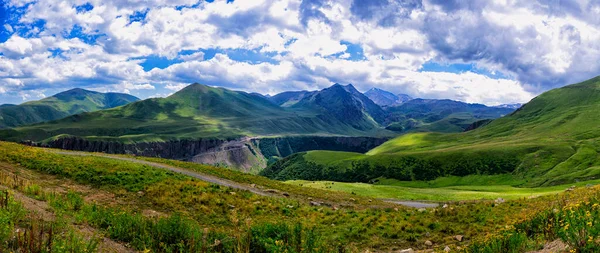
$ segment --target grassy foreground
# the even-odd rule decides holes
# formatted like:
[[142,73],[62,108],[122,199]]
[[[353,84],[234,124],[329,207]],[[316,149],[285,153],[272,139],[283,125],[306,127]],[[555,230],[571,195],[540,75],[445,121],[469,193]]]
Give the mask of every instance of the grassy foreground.
[[[167,252],[336,252],[392,251],[410,248],[423,250],[432,249],[440,251],[447,246],[454,250],[477,252],[473,245],[487,245],[489,238],[500,238],[507,227],[520,224],[554,209],[585,202],[600,196],[598,188],[581,188],[571,192],[549,195],[531,199],[517,199],[498,204],[486,201],[451,204],[448,208],[420,210],[391,205],[349,194],[295,186],[248,174],[196,164],[156,159],[151,160],[174,164],[180,167],[228,178],[240,183],[253,183],[261,187],[289,192],[290,197],[262,197],[249,192],[215,185],[146,165],[100,157],[82,157],[56,154],[48,150],[0,142],[0,164],[12,174],[4,178],[29,177],[32,196],[48,203],[54,212],[65,214],[78,223],[96,229],[101,235],[140,251]],[[532,237],[530,242],[518,245],[519,249],[540,249],[545,241],[542,237]],[[310,200],[325,203],[318,206],[310,206]],[[57,190],[57,185],[68,187],[68,191]],[[99,193],[109,194],[104,198],[98,198]],[[463,236],[461,241],[454,239],[458,234]],[[17,223],[10,223],[9,227],[15,228]],[[486,252],[512,252],[503,250]],[[7,186],[1,179],[0,184]]]

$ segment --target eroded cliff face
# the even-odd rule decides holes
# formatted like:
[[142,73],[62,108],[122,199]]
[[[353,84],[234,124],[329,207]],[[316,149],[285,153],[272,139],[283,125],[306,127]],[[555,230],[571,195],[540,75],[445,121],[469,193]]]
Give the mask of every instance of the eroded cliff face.
[[295,137],[259,138],[252,139],[252,141],[261,151],[265,158],[278,157],[283,158],[294,153],[315,150],[347,151],[352,152],[364,153],[382,144],[390,138],[362,137],[339,137],[317,136],[297,136]]
[[358,137],[339,137],[301,136],[303,137],[252,138],[228,139],[230,140],[216,139],[182,140],[159,142],[134,143],[128,144],[116,142],[88,140],[76,137],[66,137],[55,140],[43,145],[29,142],[25,144],[70,150],[116,154],[129,154],[141,156],[156,157],[194,162],[198,163],[223,166],[248,172],[257,173],[266,167],[269,160],[280,158],[299,152],[313,150],[327,150],[359,152],[363,153],[385,142],[386,138]]

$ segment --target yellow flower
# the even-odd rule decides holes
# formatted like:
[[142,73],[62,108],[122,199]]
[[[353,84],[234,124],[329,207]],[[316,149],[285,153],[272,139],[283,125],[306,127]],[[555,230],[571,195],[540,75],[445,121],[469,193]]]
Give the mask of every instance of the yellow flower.
[[587,225],[591,227],[592,226],[592,222],[590,221],[591,222],[587,222]]

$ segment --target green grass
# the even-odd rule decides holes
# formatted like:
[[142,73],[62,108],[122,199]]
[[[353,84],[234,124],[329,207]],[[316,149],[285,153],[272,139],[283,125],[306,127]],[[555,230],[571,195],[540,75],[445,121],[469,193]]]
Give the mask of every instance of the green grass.
[[[424,240],[429,240],[435,243],[434,249],[442,250],[444,245],[464,246],[477,241],[482,241],[487,233],[494,234],[501,229],[547,209],[562,198],[568,201],[583,201],[598,189],[579,189],[569,194],[551,194],[532,199],[515,199],[499,205],[489,201],[454,203],[448,209],[432,209],[424,212],[374,200],[369,202],[369,198],[338,191],[330,191],[297,186],[231,170],[191,163],[154,158],[142,159],[170,164],[232,180],[249,185],[253,183],[265,189],[274,189],[291,194],[291,198],[270,198],[258,196],[249,192],[218,186],[155,168],[125,161],[116,161],[101,157],[82,157],[56,154],[43,149],[10,143],[0,142],[0,165],[4,167],[8,164],[24,174],[28,171],[56,176],[50,179],[39,176],[34,182],[50,186],[80,184],[92,186],[89,195],[97,190],[114,194],[116,201],[106,208],[100,205],[93,211],[93,203],[81,202],[77,197],[67,194],[60,204],[52,204],[85,223],[90,224],[123,240],[137,240],[124,235],[139,235],[138,247],[156,245],[156,240],[142,235],[158,235],[163,232],[156,232],[157,220],[147,221],[137,215],[141,210],[150,209],[171,217],[177,214],[192,227],[206,228],[209,232],[221,235],[224,242],[235,242],[240,235],[247,240],[248,230],[256,234],[257,241],[280,237],[283,242],[296,240],[296,225],[301,226],[302,238],[317,238],[326,248],[325,252],[336,251],[340,245],[348,252],[381,251],[392,251],[409,248],[425,250]],[[40,188],[30,186],[27,191],[41,199],[52,201],[54,195],[40,194]],[[189,231],[184,224],[171,220],[166,223],[171,231]],[[280,252],[282,246],[289,245],[294,248],[299,244],[285,244],[269,241],[274,248],[266,252]],[[458,234],[466,236],[465,242],[458,242],[452,237]],[[310,206],[309,201],[322,201],[326,203],[320,206]],[[136,228],[136,233],[124,233],[121,228]],[[102,217],[110,217],[104,221],[111,226],[101,225]],[[13,176],[7,175],[0,179],[12,180]],[[112,218],[103,212],[115,213]],[[93,217],[93,213],[104,214]],[[132,222],[146,225],[138,226]]]
[[549,187],[523,188],[513,186],[494,183],[488,185],[471,182],[467,185],[453,184],[450,186],[439,186],[452,183],[446,182],[436,182],[440,185],[430,184],[429,182],[413,181],[382,180],[375,184],[361,183],[350,183],[327,181],[290,180],[285,182],[294,185],[319,189],[324,189],[355,194],[359,196],[374,198],[405,200],[432,201],[448,201],[479,200],[483,199],[492,200],[499,198],[508,199],[516,199],[555,194],[565,191],[565,189],[573,185],[580,186],[584,186],[588,184],[599,184],[600,180],[589,181],[566,185],[560,185]]
[[102,93],[78,89],[72,89],[41,100],[27,102],[20,105],[0,108],[0,128],[14,127],[59,119],[79,113],[96,111],[121,106],[139,100],[138,98],[126,94],[112,93]]

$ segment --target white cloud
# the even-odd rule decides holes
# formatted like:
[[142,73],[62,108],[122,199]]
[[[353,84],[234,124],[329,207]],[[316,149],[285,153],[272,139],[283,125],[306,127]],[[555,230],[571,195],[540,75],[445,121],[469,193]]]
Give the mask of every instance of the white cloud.
[[[598,17],[600,4],[593,1],[546,3],[522,1],[477,1],[473,2],[428,0],[424,1],[363,1],[347,0],[325,1],[274,0],[201,2],[195,9],[196,0],[155,0],[141,1],[95,0],[85,1],[50,0],[40,1],[12,0],[7,4],[18,7],[30,3],[19,23],[9,27],[17,32],[0,45],[0,94],[15,94],[26,90],[50,88],[54,90],[69,86],[81,86],[122,91],[153,92],[165,94],[195,81],[249,91],[274,93],[285,90],[322,88],[334,82],[351,83],[364,90],[374,86],[400,92],[410,92],[417,96],[458,99],[463,101],[493,104],[507,102],[522,102],[547,89],[586,79],[597,74],[600,64],[600,21]],[[502,73],[515,79],[495,79],[469,72],[459,73],[418,72],[427,61],[441,62],[472,63],[479,67]],[[235,61],[225,53],[238,49],[272,56],[273,62]],[[185,62],[146,72],[140,65],[148,56],[161,56]],[[364,54],[365,60],[353,61],[346,42],[359,46]],[[93,36],[92,41],[68,36],[76,26],[79,32]],[[37,31],[19,32],[39,20],[44,20],[44,26]],[[143,21],[131,22],[129,15],[147,11]],[[87,2],[94,6],[90,11],[77,11],[75,7]],[[200,50],[217,49],[215,57],[210,59]],[[18,80],[20,85],[8,84],[7,80]]]
[[187,55],[180,55],[178,58],[185,61],[200,61],[204,60],[204,53],[200,51]]

